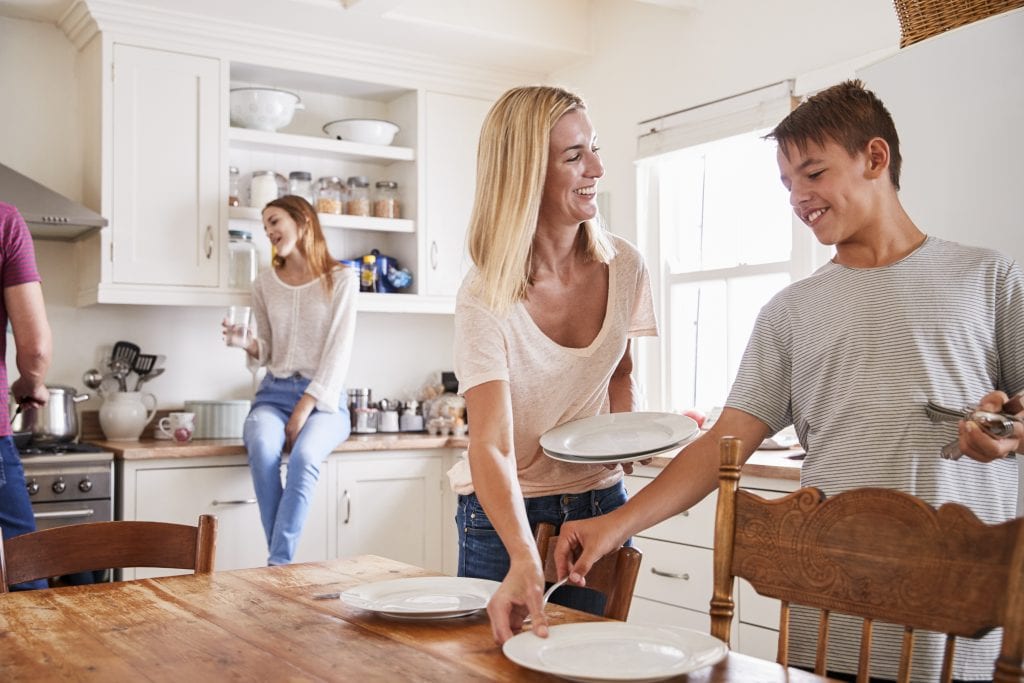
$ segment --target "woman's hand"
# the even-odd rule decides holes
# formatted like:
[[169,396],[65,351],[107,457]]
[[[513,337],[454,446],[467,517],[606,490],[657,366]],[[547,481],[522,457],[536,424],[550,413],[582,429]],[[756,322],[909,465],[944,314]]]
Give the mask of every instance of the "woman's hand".
[[315,407],[316,399],[309,394],[304,393],[295,406],[287,423],[285,429],[285,440],[284,451],[290,451],[310,415]]
[[586,585],[585,577],[595,562],[607,554],[621,547],[625,539],[620,533],[614,521],[615,512],[588,519],[566,522],[561,526],[554,554],[558,577],[568,576],[568,584],[582,587]]
[[544,588],[544,578],[538,557],[530,560],[513,561],[507,574],[498,589],[488,602],[487,610],[495,642],[500,645],[521,630],[526,617],[530,617],[533,633],[541,637],[548,637],[548,624],[543,612],[542,599]]
[[[983,431],[974,421],[962,420],[959,424],[960,449],[966,455],[981,462],[989,462],[1003,458],[1014,452],[1020,452],[1024,444],[1024,425],[1019,422],[1015,423],[1013,434],[1005,438],[996,438]],[[980,410],[998,413],[1005,411],[1024,419],[1024,410],[1016,410],[1021,408],[1019,395],[1012,400],[1003,391],[994,391],[983,397],[977,406]]]

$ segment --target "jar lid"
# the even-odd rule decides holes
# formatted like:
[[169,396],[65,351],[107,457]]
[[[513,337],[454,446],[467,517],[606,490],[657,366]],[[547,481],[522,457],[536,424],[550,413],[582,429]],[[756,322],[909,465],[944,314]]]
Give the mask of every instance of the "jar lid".
[[306,180],[311,180],[311,173],[304,171],[294,171],[289,174],[289,179]]
[[229,173],[232,174],[237,174],[239,173],[239,169],[237,167],[231,166],[229,168]]
[[369,187],[369,182],[366,176],[353,176],[348,179],[348,185],[356,187]]
[[235,229],[229,229],[229,238],[235,238],[247,240],[251,240],[252,238],[251,232],[243,230]]
[[397,189],[397,181],[389,181],[383,180],[376,183],[376,187],[380,189]]
[[254,177],[268,175],[274,176],[278,175],[274,171],[268,170],[260,170],[258,171],[254,171],[253,174]]

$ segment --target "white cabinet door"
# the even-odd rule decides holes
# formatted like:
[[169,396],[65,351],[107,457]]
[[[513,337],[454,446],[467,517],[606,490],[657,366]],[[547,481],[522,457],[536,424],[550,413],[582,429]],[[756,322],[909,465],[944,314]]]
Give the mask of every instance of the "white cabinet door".
[[442,571],[442,496],[443,464],[441,454],[410,455],[400,452],[379,452],[365,456],[343,456],[332,460],[336,469],[337,521],[337,557],[348,557],[364,554],[374,554],[438,571]]
[[112,160],[112,277],[116,284],[219,286],[221,232],[220,213],[220,60],[117,44],[113,47]]
[[[161,469],[145,469],[134,472],[135,498],[133,519],[188,524],[196,524],[200,514],[211,514],[217,516],[217,541],[215,570],[226,570],[266,565],[267,550],[248,466],[224,466],[220,467],[185,467]],[[136,578],[186,572],[169,570],[141,569],[136,571]]]
[[476,154],[481,125],[491,105],[489,100],[432,92],[425,94],[425,148],[423,176],[425,188],[425,239],[421,244],[425,252],[421,258],[420,293],[432,296],[454,296],[470,264],[466,248],[466,233],[473,204],[476,176]]

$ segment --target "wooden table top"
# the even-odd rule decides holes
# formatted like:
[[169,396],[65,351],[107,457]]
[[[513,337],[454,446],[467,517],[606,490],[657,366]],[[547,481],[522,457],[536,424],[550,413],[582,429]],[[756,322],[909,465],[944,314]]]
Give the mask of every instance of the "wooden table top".
[[[345,560],[148,579],[0,595],[0,681],[183,681],[196,683],[225,680],[294,681],[554,681],[555,677],[525,669],[507,659],[493,642],[486,613],[443,621],[420,622],[391,619],[345,606],[340,600],[315,600],[312,595],[345,590],[359,584],[404,577],[436,575],[414,566],[374,556],[364,556]],[[678,679],[692,683],[768,681],[809,682],[826,679],[732,652],[720,664]],[[597,620],[591,616],[555,605],[547,606],[550,624]]]

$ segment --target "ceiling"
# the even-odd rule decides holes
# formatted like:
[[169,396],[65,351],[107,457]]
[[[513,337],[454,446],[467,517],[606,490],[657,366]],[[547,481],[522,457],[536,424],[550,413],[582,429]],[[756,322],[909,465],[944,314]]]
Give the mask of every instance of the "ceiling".
[[[131,0],[132,7],[147,6],[166,12],[192,14],[223,20],[239,20],[284,31],[302,32],[457,60],[470,60],[477,64],[516,68],[523,71],[545,73],[577,62],[590,56],[592,15],[606,5],[624,4],[659,6],[664,11],[700,11],[703,0],[500,0]],[[0,0],[0,16],[55,23],[76,0]],[[124,4],[126,0],[96,0],[97,3]]]

